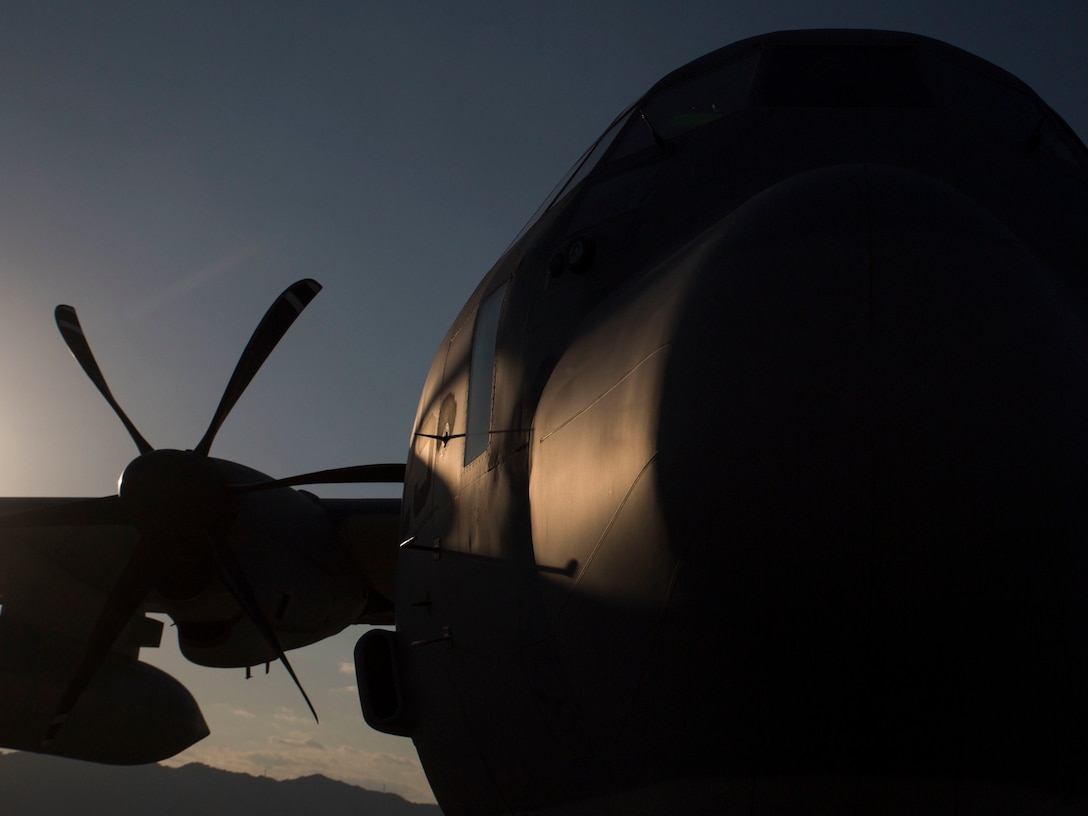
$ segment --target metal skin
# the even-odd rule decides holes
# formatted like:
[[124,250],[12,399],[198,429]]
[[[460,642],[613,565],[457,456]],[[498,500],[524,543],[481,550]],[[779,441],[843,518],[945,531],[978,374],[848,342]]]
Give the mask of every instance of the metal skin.
[[[709,55],[661,80],[610,137],[614,156],[630,138],[645,145],[611,162],[603,148],[485,277],[440,346],[422,393],[406,478],[390,664],[382,730],[411,735],[446,816],[497,813],[1084,813],[1088,748],[1088,491],[1088,290],[1088,161],[1080,141],[1021,82],[986,62],[927,38],[879,32],[792,32],[748,40]],[[734,110],[682,108],[671,121],[660,99],[748,56],[751,82]],[[474,324],[501,297],[492,377],[472,378]],[[486,451],[465,463],[474,400],[490,403]]]

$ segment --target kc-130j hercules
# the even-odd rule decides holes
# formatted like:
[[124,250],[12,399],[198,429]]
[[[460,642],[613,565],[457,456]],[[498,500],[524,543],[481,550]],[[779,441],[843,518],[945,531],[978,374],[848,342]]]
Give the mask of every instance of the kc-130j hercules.
[[[198,705],[178,682],[135,658],[161,634],[149,611],[170,614],[186,657],[208,666],[249,666],[275,659],[354,623],[395,623],[362,636],[355,653],[362,709],[371,727],[412,738],[445,813],[1086,813],[1088,801],[1088,151],[1063,121],[1017,78],[963,51],[917,35],[860,31],[813,31],[765,35],[718,50],[668,75],[610,125],[476,289],[443,341],[423,387],[406,465],[366,466],[278,480],[209,455],[216,431],[254,373],[319,286],[303,280],[276,301],[250,342],[206,436],[190,451],[152,450],[110,395],[70,306],[55,315],[68,346],[130,431],[140,453],[122,475],[118,497],[89,500],[5,499],[0,527],[0,745],[114,763],[157,761],[207,733]],[[403,499],[324,500],[291,488],[304,483],[403,481]]]

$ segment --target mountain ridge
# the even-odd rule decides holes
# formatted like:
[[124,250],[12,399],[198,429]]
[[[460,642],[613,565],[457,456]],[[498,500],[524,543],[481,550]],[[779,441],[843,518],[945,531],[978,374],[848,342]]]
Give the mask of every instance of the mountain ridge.
[[0,754],[0,798],[5,812],[29,816],[51,816],[65,812],[108,812],[117,816],[137,816],[153,812],[158,816],[186,816],[199,812],[204,816],[235,815],[239,812],[255,812],[267,816],[297,816],[301,812],[332,816],[442,816],[438,806],[408,802],[397,794],[372,791],[317,774],[288,780],[277,780],[213,768],[196,762],[175,768],[152,764],[140,766],[109,766],[20,752]]

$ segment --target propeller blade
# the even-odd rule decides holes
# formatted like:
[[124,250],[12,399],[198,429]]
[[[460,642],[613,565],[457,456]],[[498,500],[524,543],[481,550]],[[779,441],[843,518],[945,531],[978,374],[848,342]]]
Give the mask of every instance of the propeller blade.
[[65,719],[75,705],[118,639],[139,611],[161,567],[161,559],[155,549],[139,542],[101,610],[87,641],[86,649],[64,692],[51,725],[47,731],[42,748],[48,748],[49,743],[63,726]]
[[58,305],[55,310],[55,322],[67,346],[86,374],[109,404],[126,428],[141,454],[153,451],[152,447],[142,436],[113,397],[90,349],[74,307],[67,305]]
[[220,427],[235,404],[272,351],[301,312],[323,287],[313,279],[304,279],[288,287],[276,300],[268,310],[258,325],[242,354],[230,379],[210,424],[203,437],[194,449],[198,455],[206,457]]
[[254,492],[302,485],[323,484],[384,483],[403,483],[405,476],[406,465],[398,463],[352,466],[318,471],[270,481],[249,484],[227,485],[227,489],[237,493]]
[[272,648],[301,693],[316,722],[319,722],[316,711],[279,642],[271,625],[262,613],[253,591],[246,579],[239,563],[223,539],[218,539],[212,548],[213,555],[219,568],[220,576],[229,591]]

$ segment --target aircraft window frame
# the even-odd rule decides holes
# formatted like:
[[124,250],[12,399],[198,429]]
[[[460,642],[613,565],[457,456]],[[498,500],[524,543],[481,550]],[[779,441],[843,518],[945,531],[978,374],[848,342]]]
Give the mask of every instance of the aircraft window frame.
[[573,190],[598,162],[606,150],[617,137],[636,109],[638,101],[627,106],[612,122],[603,134],[585,151],[563,176],[511,242],[510,246],[516,244],[568,190]]
[[1031,89],[1015,78],[983,73],[973,66],[943,53],[923,49],[919,52],[918,63],[930,84],[937,109],[958,120],[970,123],[974,128],[1019,147],[1026,147],[1033,142],[1046,155],[1083,168],[1088,161],[1088,150],[1074,130]]
[[490,443],[497,347],[497,336],[509,281],[507,281],[481,300],[478,306],[473,330],[472,345],[469,355],[469,364],[464,451],[464,463],[466,467],[487,452]]
[[1088,162],[1088,148],[1080,136],[1055,110],[1051,108],[1044,101],[1043,105],[1047,110],[1051,127],[1064,137],[1063,146],[1072,152],[1071,161],[1079,166],[1084,167]]
[[[746,108],[751,100],[763,60],[764,48],[757,48],[728,61],[716,64],[692,76],[686,77],[655,91],[641,100],[636,107],[637,116],[618,139],[603,163],[608,164],[642,153],[651,148],[659,150],[654,134],[667,143],[693,130],[724,119]],[[719,107],[714,99],[710,101],[712,113],[692,113],[692,99],[709,100],[712,93],[723,94],[724,104]]]

